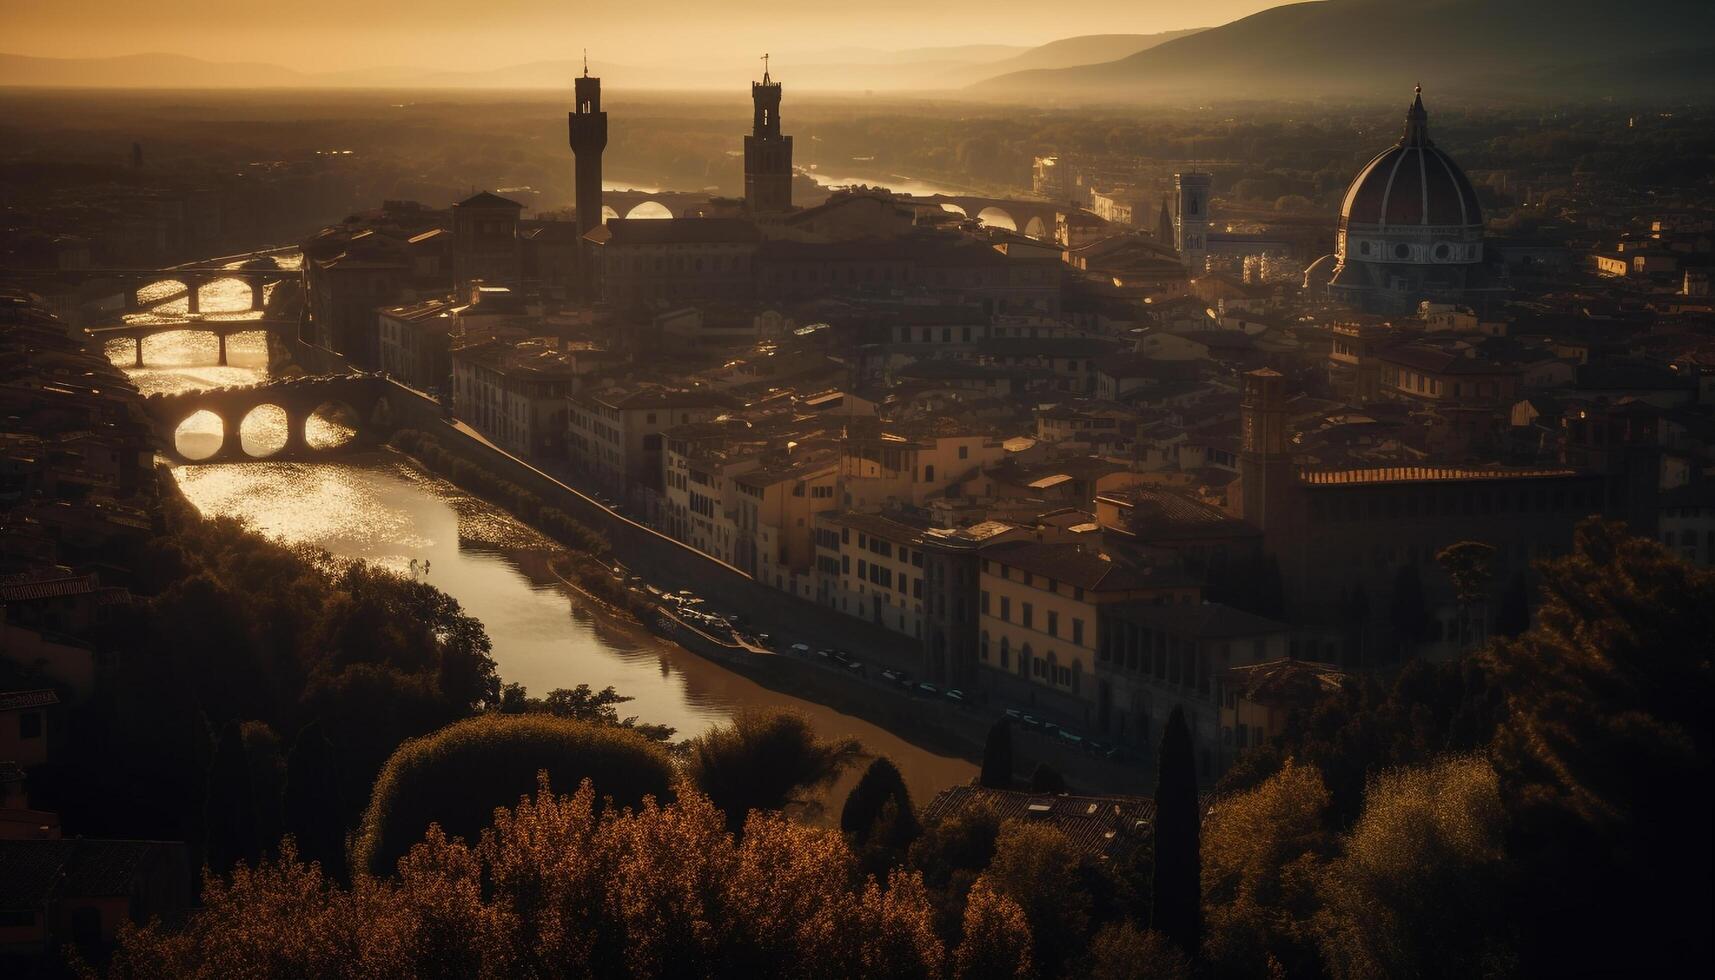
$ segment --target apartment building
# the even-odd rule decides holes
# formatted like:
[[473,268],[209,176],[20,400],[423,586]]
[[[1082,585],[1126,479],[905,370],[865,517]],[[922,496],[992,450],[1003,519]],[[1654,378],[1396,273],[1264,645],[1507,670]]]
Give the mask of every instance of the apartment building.
[[566,445],[573,469],[603,491],[628,499],[662,491],[664,433],[672,427],[710,420],[733,407],[733,400],[708,389],[675,389],[657,385],[609,385],[578,392],[566,400]]
[[1041,706],[1092,726],[1097,719],[1099,689],[1096,679],[1097,654],[1101,639],[1100,611],[1106,605],[1125,602],[1188,604],[1200,599],[1199,585],[1172,566],[1117,561],[1090,544],[1015,542],[997,544],[981,550],[978,629],[978,675],[983,686],[995,697],[1024,707]]
[[517,456],[541,459],[562,459],[566,444],[566,398],[576,382],[573,368],[551,343],[534,341],[513,345],[501,341],[487,340],[453,348],[450,352],[453,386],[453,411],[497,445]]

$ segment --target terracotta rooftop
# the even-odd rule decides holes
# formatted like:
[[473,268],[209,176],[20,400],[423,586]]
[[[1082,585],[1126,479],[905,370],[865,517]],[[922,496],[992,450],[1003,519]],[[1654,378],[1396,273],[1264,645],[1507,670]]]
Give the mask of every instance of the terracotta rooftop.
[[1106,858],[1117,858],[1142,841],[1155,816],[1154,799],[1137,796],[1095,796],[1042,794],[965,785],[952,787],[939,793],[922,811],[924,824],[932,824],[955,816],[973,807],[987,806],[993,809],[1001,821],[1018,820],[1047,823],[1059,830],[1075,848],[1086,854]]

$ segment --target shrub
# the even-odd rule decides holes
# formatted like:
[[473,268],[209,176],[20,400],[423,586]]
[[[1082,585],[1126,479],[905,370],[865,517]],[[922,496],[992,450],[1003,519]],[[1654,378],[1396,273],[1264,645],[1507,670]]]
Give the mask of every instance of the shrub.
[[380,773],[354,845],[352,866],[378,876],[387,874],[431,824],[439,824],[449,836],[471,840],[492,821],[496,809],[515,805],[536,786],[538,771],[545,771],[552,785],[569,791],[588,778],[599,796],[621,806],[637,806],[647,795],[666,800],[672,795],[673,767],[664,750],[636,732],[543,714],[508,715],[488,714],[463,721],[399,746]]

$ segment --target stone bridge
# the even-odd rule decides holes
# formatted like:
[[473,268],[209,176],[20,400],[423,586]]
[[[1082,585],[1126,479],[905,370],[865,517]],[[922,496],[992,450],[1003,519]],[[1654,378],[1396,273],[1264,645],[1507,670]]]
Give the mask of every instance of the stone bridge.
[[218,365],[228,365],[227,340],[231,335],[249,332],[260,331],[283,336],[295,336],[299,321],[279,318],[260,318],[243,320],[220,320],[194,319],[163,320],[86,328],[87,332],[96,340],[102,342],[120,338],[133,340],[135,345],[134,368],[145,367],[143,340],[148,337],[176,331],[198,331],[216,334],[218,341]]
[[1004,226],[1009,223],[1020,233],[1030,237],[1047,240],[1055,236],[1057,213],[1077,211],[1078,206],[1070,202],[990,198],[977,196],[937,194],[930,196],[916,196],[898,195],[902,199],[916,204],[938,205],[987,224]]
[[[285,379],[258,385],[151,395],[143,400],[165,454],[177,462],[190,464],[323,459],[341,452],[374,447],[387,439],[395,423],[391,398],[399,391],[385,379],[374,375],[352,374]],[[273,407],[258,418],[258,426],[278,424],[283,416],[284,432],[258,432],[258,441],[272,434],[275,448],[253,452],[245,449],[242,429],[253,413]],[[203,425],[185,426],[205,411],[219,422],[219,437],[209,438]]]
[[[292,249],[282,248],[219,258],[166,268],[4,269],[0,269],[0,278],[26,281],[32,278],[47,278],[59,281],[79,280],[116,283],[123,297],[125,312],[137,312],[149,306],[185,297],[190,314],[200,313],[200,287],[217,280],[238,279],[249,285],[251,293],[250,310],[264,310],[267,286],[286,281],[298,281],[302,274],[300,269],[281,268],[274,254]],[[173,292],[145,300],[139,294],[145,287],[158,282],[175,282],[180,287]]]
[[[629,190],[625,191],[604,191],[602,195],[604,210],[603,221],[609,218],[654,217],[695,217],[706,216],[710,209],[711,194],[704,192],[661,191],[655,192]],[[661,214],[659,209],[664,209],[668,214]]]

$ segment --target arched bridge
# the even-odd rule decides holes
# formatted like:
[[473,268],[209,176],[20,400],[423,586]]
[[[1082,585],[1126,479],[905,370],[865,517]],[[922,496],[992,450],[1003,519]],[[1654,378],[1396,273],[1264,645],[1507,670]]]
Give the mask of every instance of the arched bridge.
[[660,191],[654,192],[629,190],[625,191],[604,191],[602,197],[604,208],[604,222],[607,218],[682,217],[695,217],[706,216],[710,209],[711,196],[705,192]]
[[135,344],[134,368],[144,367],[144,338],[160,334],[185,330],[212,333],[218,337],[218,364],[224,366],[228,364],[227,341],[231,335],[259,331],[288,336],[294,335],[299,321],[277,318],[260,318],[243,320],[219,320],[195,319],[161,320],[87,328],[87,332],[98,341],[104,342],[115,339],[132,339]]
[[1030,237],[1047,240],[1054,238],[1058,213],[1077,211],[1079,206],[1069,202],[988,198],[979,196],[937,194],[930,196],[899,196],[913,203],[938,205],[984,223],[1004,227],[1009,224],[1017,231]]
[[[394,411],[390,399],[398,390],[380,376],[351,374],[286,379],[259,385],[152,395],[143,400],[166,455],[180,463],[219,463],[323,459],[334,453],[374,447],[384,441],[394,425]],[[218,423],[218,433],[211,432],[210,420]]]
[[[186,298],[189,313],[200,313],[200,287],[218,280],[238,279],[250,286],[250,310],[264,310],[267,286],[286,281],[298,281],[303,273],[300,268],[282,268],[274,255],[292,249],[273,249],[164,268],[0,269],[0,278],[27,281],[33,278],[46,278],[56,280],[111,281],[118,284],[126,312],[138,312],[146,306]],[[179,289],[145,299],[139,293],[147,287],[160,282],[177,282]]]

